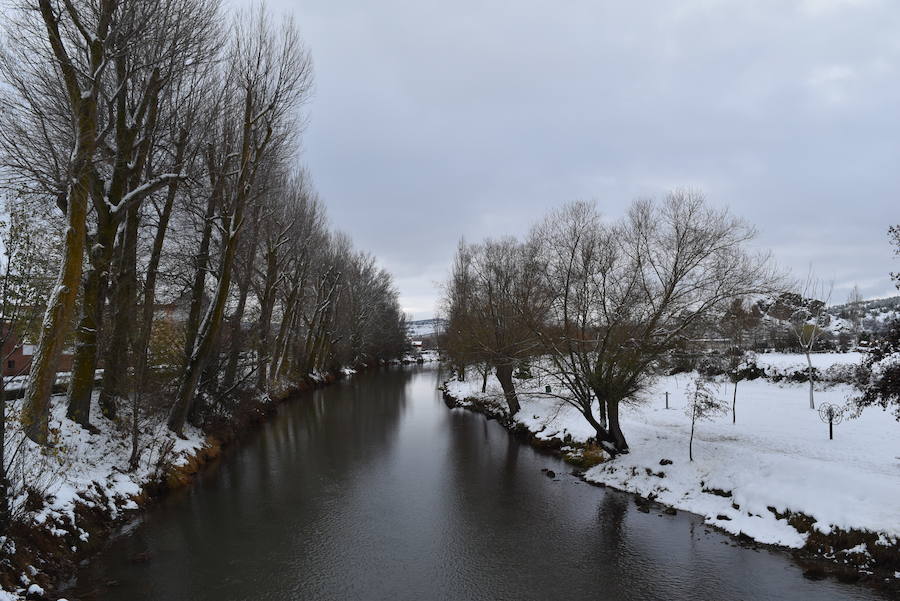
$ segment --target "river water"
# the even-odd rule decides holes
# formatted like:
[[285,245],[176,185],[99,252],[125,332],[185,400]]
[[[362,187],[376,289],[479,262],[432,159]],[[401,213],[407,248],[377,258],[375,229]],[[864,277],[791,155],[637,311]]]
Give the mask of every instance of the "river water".
[[[738,547],[729,537],[707,530],[700,519],[687,514],[640,513],[629,495],[588,485],[571,475],[565,464],[514,439],[499,424],[462,409],[448,410],[440,398],[438,369],[412,366],[362,374],[283,405],[278,415],[186,490],[149,511],[101,555],[84,568],[66,597],[71,601],[392,600],[672,600],[881,599],[877,594],[857,585],[807,580],[789,554]],[[541,468],[555,470],[557,478],[548,478]]]

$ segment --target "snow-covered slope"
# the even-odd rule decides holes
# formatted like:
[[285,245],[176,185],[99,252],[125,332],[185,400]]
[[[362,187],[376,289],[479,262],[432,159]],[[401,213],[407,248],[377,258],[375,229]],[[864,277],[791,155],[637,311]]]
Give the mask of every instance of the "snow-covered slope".
[[411,321],[407,323],[407,332],[409,337],[413,339],[419,339],[436,334],[441,332],[446,322],[440,318],[434,318],[425,320]]

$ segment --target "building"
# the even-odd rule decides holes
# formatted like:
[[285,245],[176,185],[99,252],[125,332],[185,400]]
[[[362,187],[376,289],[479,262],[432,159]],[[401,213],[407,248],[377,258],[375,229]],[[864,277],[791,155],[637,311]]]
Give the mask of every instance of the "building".
[[[2,354],[3,367],[2,372],[3,377],[11,377],[28,375],[37,345],[21,340],[15,333],[10,331],[10,325],[3,320],[0,324],[0,331],[3,337]],[[60,358],[57,369],[58,373],[71,371],[73,362],[73,353],[71,348],[65,348]]]

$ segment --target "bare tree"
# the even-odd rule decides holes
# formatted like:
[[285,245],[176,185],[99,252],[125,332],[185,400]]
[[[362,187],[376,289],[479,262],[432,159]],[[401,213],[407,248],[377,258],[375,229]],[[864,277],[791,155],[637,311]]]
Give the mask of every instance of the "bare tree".
[[272,314],[281,316],[272,350],[264,353],[260,372],[267,373],[269,382],[282,377],[290,365],[297,366],[295,350],[303,327],[308,325],[306,308],[311,302],[315,282],[319,281],[320,275],[319,268],[323,263],[319,260],[328,246],[329,239],[322,206],[311,187],[308,174],[302,171],[290,188],[297,196],[294,206],[294,229],[288,245],[283,278],[275,293],[276,299]]
[[534,332],[527,325],[525,307],[529,306],[533,289],[531,277],[526,260],[527,249],[511,237],[475,245],[461,243],[454,265],[454,271],[447,286],[448,330],[464,340],[464,344],[456,346],[456,352],[462,354],[462,360],[477,363],[486,363],[492,366],[501,385],[510,415],[515,415],[520,408],[513,378],[513,373],[517,362],[534,354],[537,347]]
[[796,294],[801,298],[790,318],[791,328],[799,346],[806,357],[808,368],[807,373],[809,384],[809,409],[815,409],[814,390],[815,371],[811,359],[811,355],[826,329],[830,318],[826,310],[833,291],[833,282],[826,282],[815,277],[811,268],[806,279],[798,285]]
[[863,305],[864,300],[858,286],[855,283],[848,296],[847,303],[847,312],[853,331],[854,343],[858,345],[862,323],[862,319],[864,314]]
[[[98,128],[98,107],[104,74],[111,63],[111,48],[118,35],[116,16],[120,9],[118,0],[104,0],[95,7],[73,1],[60,7],[48,0],[37,0],[36,5],[24,5],[20,12],[22,28],[16,33],[21,42],[18,56],[31,55],[24,63],[6,60],[4,70],[8,80],[20,93],[19,115],[42,113],[41,98],[25,90],[31,82],[61,82],[61,88],[47,83],[48,92],[59,90],[64,100],[64,114],[69,117],[67,128],[60,133],[59,127],[43,129],[47,121],[43,114],[29,121],[38,125],[38,132],[58,132],[55,138],[64,140],[70,152],[57,154],[56,183],[43,181],[55,188],[57,202],[66,214],[67,225],[64,251],[57,282],[49,301],[32,367],[22,415],[27,437],[41,444],[48,444],[49,403],[58,360],[70,330],[76,303],[86,240],[86,223],[94,158],[101,132]],[[2,136],[4,150],[10,167],[28,173],[27,165],[35,154],[25,150],[28,140]],[[37,139],[50,139],[50,133]],[[52,65],[49,75],[46,65]]]
[[689,442],[689,460],[693,462],[693,441],[697,422],[709,419],[727,411],[725,403],[718,398],[718,390],[713,381],[703,377],[695,377],[685,392],[687,401],[686,412],[691,421],[691,428]]
[[621,402],[635,401],[655,377],[657,362],[685,339],[693,327],[738,297],[770,290],[775,275],[768,256],[751,253],[746,247],[756,230],[726,211],[711,208],[698,192],[677,190],[660,203],[644,200],[634,202],[626,217],[614,224],[602,223],[593,206],[578,202],[553,213],[531,234],[535,244],[542,249],[532,272],[542,274],[553,305],[550,320],[536,324],[548,356],[569,393],[562,398],[576,407],[596,430],[598,441],[613,453],[627,451],[628,446],[618,420]]
[[744,298],[736,298],[730,304],[722,317],[720,326],[722,333],[728,337],[730,343],[726,355],[726,372],[733,385],[732,408],[732,420],[736,424],[736,407],[738,384],[744,379],[748,368],[755,364],[755,355],[749,348],[748,334],[760,325],[761,315],[756,306]]
[[293,22],[286,20],[280,29],[276,29],[263,9],[259,7],[250,14],[238,17],[235,24],[235,42],[228,59],[233,95],[240,103],[235,121],[240,132],[236,137],[236,164],[231,168],[231,156],[224,157],[225,164],[215,170],[231,181],[220,208],[219,227],[222,237],[222,252],[215,292],[199,328],[169,420],[169,428],[180,434],[193,403],[199,379],[213,351],[220,329],[230,291],[234,263],[246,214],[258,171],[274,140],[295,129],[298,125],[296,111],[310,92],[312,81],[311,61]]

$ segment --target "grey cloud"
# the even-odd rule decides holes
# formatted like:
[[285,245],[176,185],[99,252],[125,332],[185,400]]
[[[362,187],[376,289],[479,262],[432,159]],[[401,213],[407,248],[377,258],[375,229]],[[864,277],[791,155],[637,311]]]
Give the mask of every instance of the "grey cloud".
[[272,7],[294,13],[314,54],[318,81],[304,153],[334,222],[396,274],[405,304],[421,318],[432,313],[437,295],[432,283],[443,277],[458,238],[522,233],[550,207],[575,199],[595,199],[604,212],[615,217],[637,196],[660,195],[673,186],[690,184],[760,227],[759,245],[771,247],[782,263],[803,274],[810,264],[825,277],[835,277],[837,300],[857,281],[867,296],[892,293],[887,273],[895,268],[884,232],[898,215],[900,139],[900,5],[888,1],[812,0],[792,3],[697,0],[689,2],[439,2],[283,0]]

